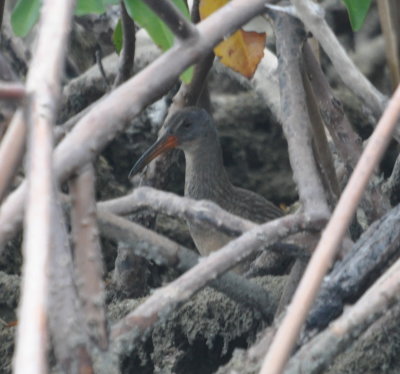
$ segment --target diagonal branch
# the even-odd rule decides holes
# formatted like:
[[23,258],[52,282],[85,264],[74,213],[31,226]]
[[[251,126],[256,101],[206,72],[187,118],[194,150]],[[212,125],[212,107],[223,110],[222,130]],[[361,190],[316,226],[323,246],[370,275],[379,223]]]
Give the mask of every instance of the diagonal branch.
[[[165,237],[137,224],[100,209],[98,212],[98,221],[101,232],[104,236],[117,241],[122,241],[129,244],[134,254],[145,258],[158,264],[177,268],[178,271],[183,272],[188,270],[194,266],[199,262],[199,256],[192,251],[176,243]],[[223,293],[239,303],[242,303],[260,312],[266,320],[269,320],[273,314],[269,294],[261,287],[256,284],[233,273],[228,273],[223,275],[220,279],[216,279],[210,282],[210,286]]]
[[301,327],[305,320],[320,287],[322,280],[330,266],[359,202],[370,177],[381,158],[390,140],[400,114],[400,85],[394,94],[367,145],[344,191],[313,255],[291,303],[287,313],[276,335],[263,364],[261,373],[276,374],[281,373],[297,338]]
[[[372,112],[375,118],[380,118],[387,102],[387,98],[378,91],[357,68],[351,60],[324,19],[322,9],[316,4],[309,0],[291,0],[299,17],[304,23],[307,29],[311,31],[332,62],[333,65],[344,83]],[[396,130],[396,139],[400,141],[400,131]]]
[[306,229],[315,229],[317,222],[305,221],[302,214],[288,216],[266,223],[247,232],[237,239],[230,242],[222,248],[205,258],[195,266],[169,285],[157,290],[154,294],[136,309],[113,326],[111,334],[114,343],[143,336],[160,318],[165,318],[168,314],[211,281],[242,261],[262,246],[269,245],[295,232]]
[[173,3],[168,0],[161,1],[157,0],[142,0],[147,4],[167,25],[171,30],[178,38],[182,40],[194,38],[198,38],[198,31],[190,21],[186,18],[183,15],[179,10]]
[[[82,118],[68,135],[57,147],[54,154],[55,171],[61,182],[70,176],[74,170],[93,159],[113,138],[129,124],[132,118],[136,116],[149,104],[154,101],[167,91],[185,69],[211,50],[221,39],[264,10],[264,5],[267,0],[233,0],[196,26],[200,36],[196,41],[190,40],[179,43],[166,52],[150,65],[123,85],[119,87],[96,105]],[[24,181],[7,199],[0,208],[0,254],[4,247],[4,243],[15,233],[21,223],[24,201],[27,185]]]
[[356,304],[348,308],[344,314],[330,325],[327,330],[318,335],[307,344],[302,347],[290,361],[284,374],[306,373],[313,374],[320,373],[329,366],[337,355],[345,350],[351,342],[356,340],[372,323],[385,314],[393,303],[399,302],[400,284],[400,258],[388,271],[384,273],[364,295],[358,300]]

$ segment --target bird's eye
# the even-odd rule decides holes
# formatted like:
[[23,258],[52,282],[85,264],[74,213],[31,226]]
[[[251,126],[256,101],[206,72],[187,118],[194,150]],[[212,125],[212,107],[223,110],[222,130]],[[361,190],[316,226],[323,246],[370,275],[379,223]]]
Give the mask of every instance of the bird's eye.
[[182,127],[186,129],[190,128],[191,125],[190,122],[184,122],[182,125]]

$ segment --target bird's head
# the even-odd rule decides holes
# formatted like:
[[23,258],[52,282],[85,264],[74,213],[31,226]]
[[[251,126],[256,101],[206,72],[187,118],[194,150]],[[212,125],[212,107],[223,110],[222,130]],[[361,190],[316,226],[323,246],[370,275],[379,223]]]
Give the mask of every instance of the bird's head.
[[172,115],[164,125],[161,134],[155,143],[147,149],[135,164],[129,173],[129,177],[133,176],[141,170],[151,161],[160,155],[171,149],[176,148],[181,149],[186,152],[190,152],[201,147],[217,138],[216,130],[211,117],[204,109],[193,107],[189,107],[178,111]]

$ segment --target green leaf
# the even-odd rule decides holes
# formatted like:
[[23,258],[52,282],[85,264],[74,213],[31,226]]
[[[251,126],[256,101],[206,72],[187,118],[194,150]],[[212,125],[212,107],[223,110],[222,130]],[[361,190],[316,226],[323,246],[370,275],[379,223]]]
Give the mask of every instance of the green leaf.
[[114,30],[112,38],[115,49],[118,55],[120,54],[122,48],[123,40],[123,36],[121,19],[119,19],[117,24]]
[[358,31],[362,27],[371,4],[372,0],[342,0],[346,7],[348,12],[351,25],[354,31]]
[[119,0],[103,0],[104,7],[105,6],[111,5],[115,5],[119,4]]
[[77,0],[75,11],[75,14],[79,16],[94,13],[98,14],[103,13],[104,13],[106,9],[103,0]]
[[180,76],[180,78],[184,83],[189,84],[193,78],[194,68],[195,67],[191,66],[185,70]]
[[[135,22],[146,30],[156,45],[160,47],[164,51],[172,47],[174,40],[174,35],[160,18],[145,4],[140,0],[124,0],[129,15],[133,18]],[[172,0],[172,1],[187,19],[190,17],[188,9],[184,0]],[[190,83],[193,75],[193,68],[190,67],[181,75],[181,79],[186,83]]]
[[126,7],[129,15],[133,18],[136,23],[145,29],[149,34],[152,39],[162,50],[166,50],[170,48],[173,44],[174,36],[165,24],[146,4],[139,0],[125,0]]
[[14,33],[18,36],[22,37],[26,36],[33,26],[37,21],[39,17],[39,13],[41,4],[41,0],[19,0],[12,12],[11,19],[11,23]]

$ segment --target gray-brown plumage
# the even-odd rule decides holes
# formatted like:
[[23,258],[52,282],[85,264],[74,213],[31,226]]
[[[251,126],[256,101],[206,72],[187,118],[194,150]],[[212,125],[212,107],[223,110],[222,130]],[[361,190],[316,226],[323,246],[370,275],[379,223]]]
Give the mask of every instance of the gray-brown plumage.
[[[185,184],[185,196],[195,199],[206,199],[214,202],[227,211],[258,223],[262,223],[282,216],[282,211],[273,204],[254,192],[235,187],[230,181],[223,165],[222,152],[216,128],[210,115],[203,109],[189,107],[175,113],[164,126],[163,132],[155,143],[144,153],[131,170],[130,175],[137,173],[154,158],[172,148],[178,148],[184,151],[186,161]],[[225,245],[231,238],[216,231],[205,230],[202,226],[188,223],[191,235],[201,255],[207,255]]]

